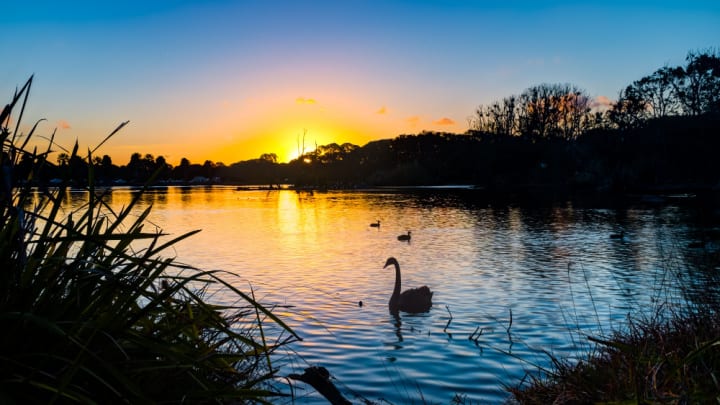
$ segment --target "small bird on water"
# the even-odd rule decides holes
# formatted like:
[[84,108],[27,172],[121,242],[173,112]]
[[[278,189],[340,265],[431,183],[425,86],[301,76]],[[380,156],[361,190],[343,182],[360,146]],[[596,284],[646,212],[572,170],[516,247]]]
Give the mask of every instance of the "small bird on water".
[[398,236],[397,239],[400,241],[410,241],[411,239],[411,231],[407,231],[407,234],[403,234]]

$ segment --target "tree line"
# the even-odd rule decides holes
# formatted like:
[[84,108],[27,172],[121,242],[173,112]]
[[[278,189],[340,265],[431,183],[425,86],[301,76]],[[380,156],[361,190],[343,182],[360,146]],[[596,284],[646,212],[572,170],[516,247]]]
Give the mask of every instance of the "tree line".
[[529,88],[519,95],[513,95],[486,105],[479,106],[469,121],[472,130],[500,135],[519,136],[537,139],[553,137],[572,140],[589,131],[596,129],[612,129],[625,130],[644,126],[652,119],[682,116],[699,116],[720,113],[720,53],[709,50],[702,52],[691,51],[687,54],[685,66],[664,66],[651,74],[633,82],[620,92],[619,99],[603,111],[586,92],[571,84],[543,84]]
[[[117,166],[109,156],[94,157],[91,162],[61,152],[36,181],[46,182],[53,178],[64,178],[83,183],[91,164],[98,183],[143,183],[152,178],[159,183],[213,183],[270,185],[283,184],[319,188],[338,188],[392,185],[472,184],[494,190],[519,190],[537,188],[557,190],[623,191],[664,187],[711,188],[720,184],[716,152],[720,137],[720,55],[716,50],[690,51],[683,66],[665,66],[635,81],[620,91],[618,101],[601,105],[583,90],[573,84],[541,84],[476,109],[469,119],[469,130],[462,134],[427,132],[400,135],[392,139],[374,141],[362,146],[348,143],[321,145],[288,163],[279,163],[275,153],[266,153],[257,158],[227,165],[207,160],[200,165],[184,158],[174,167],[162,156],[134,153],[126,165]],[[22,162],[17,173],[22,178]]]

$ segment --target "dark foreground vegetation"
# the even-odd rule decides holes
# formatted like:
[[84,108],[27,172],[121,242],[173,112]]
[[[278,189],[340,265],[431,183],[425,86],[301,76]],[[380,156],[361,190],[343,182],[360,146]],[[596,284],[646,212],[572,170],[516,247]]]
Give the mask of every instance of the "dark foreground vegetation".
[[[704,293],[686,294],[684,303],[674,307],[670,302],[659,302],[655,312],[645,317],[630,315],[626,326],[606,337],[585,336],[594,347],[586,358],[576,362],[551,356],[552,368],[539,373],[535,370],[523,384],[507,388],[515,401],[525,404],[648,403],[691,404],[720,403],[720,273],[720,256],[716,250],[696,263],[687,266],[687,270],[697,273],[707,287]],[[681,277],[677,269],[668,269],[670,277]]]
[[[272,383],[277,370],[270,358],[277,349],[297,338],[274,314],[249,295],[222,281],[227,274],[197,269],[174,262],[171,246],[196,232],[171,238],[145,223],[149,210],[137,211],[134,201],[120,211],[114,211],[103,203],[103,194],[94,188],[94,168],[90,163],[87,173],[88,201],[83,208],[67,214],[62,207],[68,185],[66,176],[53,190],[38,194],[27,186],[47,169],[45,161],[48,151],[27,150],[23,146],[34,130],[23,137],[8,127],[11,122],[19,124],[32,80],[29,80],[0,115],[2,150],[2,181],[0,191],[0,323],[0,403],[192,403],[269,402],[280,393]],[[236,297],[236,303],[224,306],[212,305],[210,291],[220,288]],[[18,165],[25,165],[24,187],[12,187],[10,179],[17,175]],[[92,150],[82,159],[75,147],[68,158],[92,162]]]

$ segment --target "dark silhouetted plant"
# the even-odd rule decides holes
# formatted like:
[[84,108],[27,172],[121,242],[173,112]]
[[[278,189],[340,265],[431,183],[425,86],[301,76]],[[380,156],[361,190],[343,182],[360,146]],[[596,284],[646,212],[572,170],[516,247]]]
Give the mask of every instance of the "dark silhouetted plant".
[[[222,279],[222,273],[178,264],[167,251],[177,242],[193,235],[195,231],[171,238],[162,232],[145,230],[150,207],[141,211],[136,205],[141,193],[127,206],[117,211],[105,204],[102,192],[94,187],[94,150],[80,158],[77,142],[67,154],[68,160],[81,159],[87,163],[86,203],[80,208],[67,213],[63,202],[68,194],[70,175],[52,189],[35,189],[30,186],[43,170],[55,141],[50,137],[47,151],[29,150],[28,145],[37,128],[37,122],[26,135],[18,132],[32,82],[32,76],[3,110],[0,119],[2,150],[2,184],[0,190],[0,302],[0,402],[29,403],[185,403],[268,402],[280,392],[271,380],[277,371],[271,362],[271,353],[298,338],[279,318],[253,298]],[[236,297],[235,305],[212,304],[208,290],[217,286]],[[23,178],[16,178],[18,164],[32,167]],[[123,127],[123,122],[106,140]]]

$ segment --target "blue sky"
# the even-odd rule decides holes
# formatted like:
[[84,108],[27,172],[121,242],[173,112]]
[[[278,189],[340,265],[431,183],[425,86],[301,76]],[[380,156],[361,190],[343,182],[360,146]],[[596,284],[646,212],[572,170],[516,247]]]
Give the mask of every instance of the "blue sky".
[[100,150],[121,165],[135,152],[164,155],[175,165],[183,156],[200,163],[206,159],[230,163],[273,152],[285,160],[297,152],[297,137],[306,131],[308,145],[350,142],[362,145],[371,140],[427,130],[465,132],[468,118],[476,107],[541,83],[572,83],[594,97],[615,98],[621,88],[665,65],[681,65],[688,51],[720,46],[720,2],[604,2],[322,1],[213,1],[37,2],[12,2],[0,16],[0,49],[4,49],[4,66],[0,73],[0,89],[8,100],[16,87],[35,74],[27,123],[46,117],[40,128],[47,135],[56,127],[60,143],[93,146],[121,121],[130,120],[130,125]]

